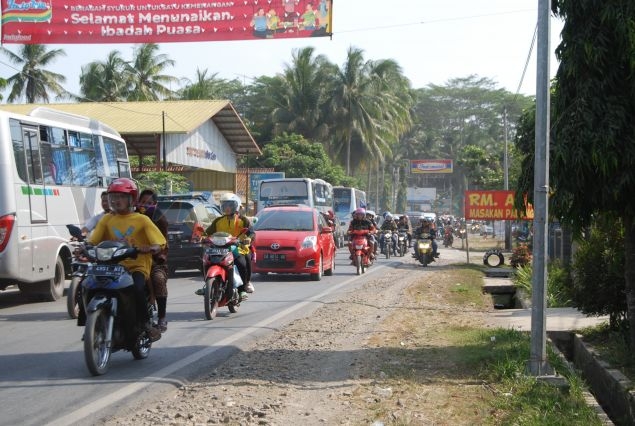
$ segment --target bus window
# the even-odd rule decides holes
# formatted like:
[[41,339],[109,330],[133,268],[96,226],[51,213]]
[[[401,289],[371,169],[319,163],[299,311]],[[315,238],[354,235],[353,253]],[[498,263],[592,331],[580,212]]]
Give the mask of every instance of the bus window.
[[19,123],[14,120],[10,120],[10,127],[13,149],[16,166],[18,175],[21,180],[25,182],[29,182],[27,171],[27,166],[24,143],[22,139],[22,129]]

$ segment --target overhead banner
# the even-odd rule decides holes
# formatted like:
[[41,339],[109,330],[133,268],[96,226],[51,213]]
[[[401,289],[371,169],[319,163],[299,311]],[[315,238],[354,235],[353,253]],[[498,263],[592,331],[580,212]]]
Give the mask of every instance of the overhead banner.
[[533,205],[528,204],[526,210],[526,216],[520,216],[518,211],[514,209],[514,191],[509,191],[502,190],[498,191],[465,191],[464,195],[465,209],[465,218],[477,220],[506,220],[533,219],[534,215]]
[[177,42],[191,42],[313,37],[328,36],[332,33],[332,0],[254,0],[229,1],[165,0],[103,0],[94,2],[83,0],[1,0],[2,43],[32,44],[154,43]]
[[415,174],[440,173],[453,173],[453,160],[449,159],[438,159],[436,160],[410,160],[410,173]]

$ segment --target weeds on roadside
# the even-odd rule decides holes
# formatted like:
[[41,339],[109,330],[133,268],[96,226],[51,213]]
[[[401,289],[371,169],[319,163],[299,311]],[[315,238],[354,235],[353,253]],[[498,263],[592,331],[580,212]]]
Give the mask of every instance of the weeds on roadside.
[[587,327],[578,331],[583,337],[584,342],[592,346],[598,353],[600,358],[610,364],[612,368],[618,369],[631,380],[635,382],[635,358],[632,353],[629,346],[627,334],[622,331],[612,330],[607,322],[594,327]]
[[[559,261],[553,261],[548,263],[548,280],[546,284],[547,302],[547,307],[569,307],[573,305],[571,298],[571,281],[569,273],[567,269],[563,267]],[[527,265],[517,267],[512,279],[517,288],[524,290],[530,296],[532,292],[532,278],[533,272],[532,263],[525,264]]]

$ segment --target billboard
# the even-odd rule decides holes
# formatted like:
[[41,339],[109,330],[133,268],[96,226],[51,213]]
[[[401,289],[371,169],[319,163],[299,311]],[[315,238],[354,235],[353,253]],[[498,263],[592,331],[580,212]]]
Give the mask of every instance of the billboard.
[[102,0],[98,1],[74,0],[1,0],[2,43],[33,44],[157,43],[270,39],[330,36],[332,32],[332,0],[243,0],[239,1],[139,0]]
[[514,209],[514,191],[496,190],[488,191],[465,191],[464,201],[465,203],[465,218],[477,220],[506,220],[533,219],[534,215],[533,206],[527,205],[527,212],[526,216],[521,217],[518,211]]
[[436,160],[410,160],[410,174],[444,173],[453,173],[453,160],[449,159],[438,159]]

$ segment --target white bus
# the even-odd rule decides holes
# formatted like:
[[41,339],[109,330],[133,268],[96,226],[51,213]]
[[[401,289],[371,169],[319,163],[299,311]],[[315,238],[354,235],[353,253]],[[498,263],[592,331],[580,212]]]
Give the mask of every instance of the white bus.
[[315,208],[322,213],[326,213],[330,210],[333,210],[333,188],[331,184],[321,179],[299,178],[280,178],[278,179],[267,179],[260,182],[258,201],[258,211],[270,205],[295,204],[304,204]]
[[35,108],[28,116],[0,111],[0,291],[11,285],[17,285],[23,294],[54,301],[63,295],[64,281],[71,274],[68,224],[80,225],[101,210],[100,196],[110,182],[119,177],[131,177],[126,144],[117,131],[104,124],[89,118],[43,108]]
[[366,208],[367,204],[366,197],[366,193],[360,189],[349,187],[337,186],[333,188],[334,212],[343,229],[348,229],[349,222],[352,218],[351,212],[360,207]]

